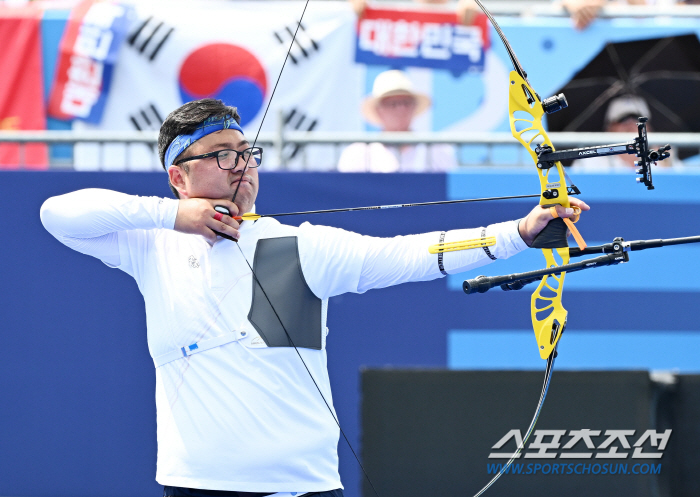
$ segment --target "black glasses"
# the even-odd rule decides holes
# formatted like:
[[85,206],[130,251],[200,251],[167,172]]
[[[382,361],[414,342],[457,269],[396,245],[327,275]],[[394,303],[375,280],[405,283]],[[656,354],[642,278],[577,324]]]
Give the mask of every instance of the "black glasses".
[[247,167],[254,168],[260,166],[262,159],[262,153],[263,151],[261,147],[251,147],[240,152],[235,150],[225,149],[186,158],[176,161],[173,165],[178,165],[185,162],[203,158],[216,157],[218,166],[221,170],[230,170],[235,168],[239,158],[242,158]]

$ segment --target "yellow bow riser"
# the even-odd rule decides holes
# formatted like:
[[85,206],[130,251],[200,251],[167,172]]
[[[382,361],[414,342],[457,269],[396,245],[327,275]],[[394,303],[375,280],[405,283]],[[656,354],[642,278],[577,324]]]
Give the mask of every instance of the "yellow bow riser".
[[[536,165],[539,161],[535,149],[537,145],[547,145],[554,148],[542,124],[544,112],[539,97],[526,81],[515,71],[510,71],[509,112],[510,125],[513,136],[526,148]],[[556,346],[566,325],[567,313],[561,302],[565,273],[544,277],[531,298],[531,318],[540,356],[544,359],[548,358]],[[545,206],[560,205],[564,207],[570,207],[563,167],[559,161],[549,169],[538,169],[541,190],[540,205]],[[569,251],[566,239],[566,226],[561,219],[554,219],[543,232],[549,231],[553,238],[543,241],[539,235],[533,244],[533,248],[542,248],[547,267],[556,267],[569,262]],[[555,258],[555,250],[559,260]]]

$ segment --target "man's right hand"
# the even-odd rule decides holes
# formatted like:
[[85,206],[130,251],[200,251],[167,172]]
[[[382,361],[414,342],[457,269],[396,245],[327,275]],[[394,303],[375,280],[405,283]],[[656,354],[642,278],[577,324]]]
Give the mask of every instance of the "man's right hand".
[[[192,199],[180,199],[174,229],[179,232],[203,235],[209,242],[215,243],[217,235],[215,231],[224,234],[236,239],[240,237],[239,230],[239,222],[230,217],[238,215],[238,207],[228,199],[212,199],[194,198]],[[218,212],[213,207],[222,206],[229,210],[230,215],[217,216]],[[216,217],[222,217],[218,221]]]

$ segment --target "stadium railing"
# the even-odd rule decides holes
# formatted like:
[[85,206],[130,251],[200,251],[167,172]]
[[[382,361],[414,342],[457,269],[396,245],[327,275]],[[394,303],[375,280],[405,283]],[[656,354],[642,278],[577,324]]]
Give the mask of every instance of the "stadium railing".
[[[343,146],[358,142],[370,143],[377,142],[389,145],[434,144],[451,144],[460,147],[460,168],[475,165],[529,165],[531,160],[508,132],[418,132],[396,133],[366,132],[294,132],[281,130],[274,132],[260,133],[256,144],[266,148],[266,156],[273,169],[314,170],[333,170],[332,163],[319,168],[308,163],[304,149],[310,146],[333,146],[335,158],[330,161],[336,163]],[[91,147],[94,162],[90,170],[120,170],[115,166],[104,167],[105,147],[115,146],[139,146],[151,162],[150,167],[140,167],[141,170],[157,170],[161,168],[157,156],[157,131],[2,131],[0,135],[0,143],[44,143],[50,145],[74,145],[74,153],[60,161],[52,159],[49,165],[51,169],[80,169],[71,156],[78,155],[77,147]],[[574,148],[586,146],[622,143],[634,139],[629,133],[585,133],[553,132],[548,134],[557,149]],[[650,133],[650,143],[656,146],[669,143],[674,148],[696,149],[700,155],[700,133]],[[507,148],[513,146],[509,161],[494,160],[494,150]],[[472,154],[473,160],[463,160],[469,154],[464,147],[477,147],[479,152]],[[294,160],[294,167],[289,167],[291,150],[301,150]],[[124,170],[133,169],[125,164]]]

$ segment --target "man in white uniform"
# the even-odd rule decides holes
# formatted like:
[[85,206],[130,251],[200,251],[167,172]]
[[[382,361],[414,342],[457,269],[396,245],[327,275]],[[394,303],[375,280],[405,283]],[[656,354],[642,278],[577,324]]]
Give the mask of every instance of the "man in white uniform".
[[[156,386],[158,454],[157,481],[165,486],[165,496],[179,497],[342,496],[337,457],[338,430],[332,405],[325,350],[327,300],[331,296],[441,277],[449,272],[462,272],[522,251],[553,217],[548,210],[537,207],[523,219],[479,228],[387,238],[374,238],[320,225],[286,226],[271,218],[240,222],[233,217],[253,210],[259,184],[257,170],[263,151],[251,148],[240,129],[237,110],[213,99],[187,103],[169,115],[160,131],[159,153],[177,199],[133,196],[107,190],[82,190],[48,199],[40,210],[43,224],[57,239],[73,249],[99,258],[133,276],[146,301],[148,348],[156,366]],[[428,245],[494,235],[498,243],[489,250],[477,249],[434,255],[428,253]],[[559,217],[571,217],[572,209],[558,208]],[[571,203],[588,211],[585,203],[572,199]]]

